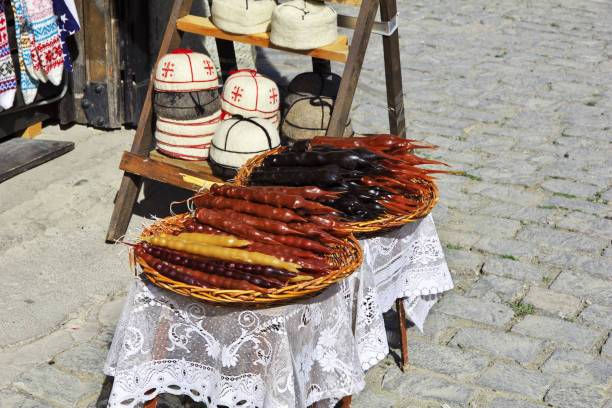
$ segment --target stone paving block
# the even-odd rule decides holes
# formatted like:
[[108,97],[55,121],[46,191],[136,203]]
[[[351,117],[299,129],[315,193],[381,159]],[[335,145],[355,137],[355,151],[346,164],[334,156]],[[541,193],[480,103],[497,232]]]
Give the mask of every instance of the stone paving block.
[[432,375],[412,370],[407,373],[403,373],[396,367],[392,367],[383,380],[382,386],[383,390],[393,393],[401,397],[414,398],[420,398],[428,400],[434,400],[451,403],[456,403],[462,406],[466,406],[473,393],[475,388],[443,379]]
[[604,215],[610,210],[608,205],[588,201],[584,199],[574,198],[569,198],[560,196],[556,196],[552,195],[549,200],[542,204],[542,207],[552,206],[553,207],[565,208],[582,211],[588,213],[602,215]]
[[443,248],[446,260],[448,265],[451,270],[457,270],[461,272],[477,275],[484,261],[484,257],[480,254],[476,252],[466,251],[447,248]]
[[489,408],[544,408],[544,406],[539,404],[524,400],[515,399],[499,398],[495,398],[492,402]]
[[602,199],[608,201],[608,202],[612,202],[612,189],[608,189],[608,190],[604,192],[601,196]]
[[552,382],[553,378],[538,371],[525,369],[514,365],[501,362],[496,362],[493,366],[486,370],[477,381],[477,384],[522,395],[538,400],[542,399]]
[[599,332],[584,326],[574,323],[555,318],[546,317],[546,316],[527,315],[524,319],[517,324],[512,328],[512,332],[523,334],[528,336],[550,340],[559,343],[566,344],[581,349],[588,349],[593,346],[596,341],[600,336]]
[[54,407],[44,402],[25,395],[21,393],[4,389],[6,390],[0,390],[0,407],[5,408],[52,408]]
[[467,193],[472,194],[479,194],[496,200],[514,203],[519,203],[524,206],[534,206],[542,203],[547,197],[547,195],[543,193],[529,191],[522,187],[514,186],[508,186],[484,182],[480,182],[476,184],[468,185],[466,188]]
[[502,256],[509,256],[521,259],[522,260],[529,261],[538,255],[539,251],[538,244],[533,242],[528,242],[519,240],[485,236],[472,246],[475,249],[480,250]]
[[484,273],[504,276],[512,278],[517,280],[535,283],[540,283],[545,274],[544,271],[530,264],[513,260],[494,257],[490,257],[484,264],[482,269]]
[[556,223],[558,227],[582,232],[587,234],[600,236],[601,237],[608,238],[612,236],[612,219],[608,219],[599,217],[589,214],[575,212],[567,215]]
[[409,363],[423,368],[445,374],[460,380],[464,380],[473,378],[479,374],[488,364],[490,360],[486,357],[462,350],[430,343],[415,339],[408,339],[409,359]]
[[514,236],[521,227],[520,222],[516,220],[500,219],[495,217],[483,216],[469,215],[462,213],[454,213],[446,225],[449,227],[461,231],[476,233],[481,233],[486,230],[487,236],[496,236],[509,238]]
[[599,303],[612,304],[612,287],[608,281],[591,276],[587,274],[566,270],[568,271],[562,271],[549,288],[555,291],[577,295],[594,301]]
[[525,336],[508,333],[496,330],[488,330],[477,328],[464,328],[459,330],[449,343],[464,348],[468,348],[486,352],[495,356],[515,360],[521,363],[526,363],[532,361],[545,346],[546,342],[542,340],[533,339]]
[[598,255],[588,256],[570,251],[551,249],[547,249],[543,251],[537,256],[541,263],[548,263],[554,265],[561,266],[565,268],[570,268],[582,270],[606,279],[612,278],[612,260],[611,260]]
[[517,239],[529,242],[537,243],[537,245],[568,250],[575,250],[599,254],[601,250],[607,243],[605,239],[590,237],[582,234],[564,231],[544,226],[528,225],[517,234]]
[[[423,326],[423,332],[421,333],[415,325],[407,329],[408,333],[416,336],[425,337],[437,342],[440,340],[440,339],[449,328],[452,328],[451,321],[453,318],[445,314],[437,312],[436,310],[432,310],[427,317]],[[388,327],[386,315],[385,317],[385,326]],[[396,328],[393,332],[397,333]],[[397,322],[396,318],[392,319]]]
[[527,207],[517,204],[498,201],[493,201],[486,206],[486,207],[479,210],[480,213],[493,216],[542,223],[546,223],[549,217],[553,215],[556,211],[555,209],[531,207]]
[[31,370],[23,374],[14,382],[14,386],[21,390],[38,398],[45,399],[58,405],[64,407],[70,407],[76,405],[77,402],[99,391],[101,387],[99,382],[84,381],[48,365],[42,365]]
[[104,304],[100,309],[98,315],[98,319],[103,326],[115,326],[118,322],[121,311],[122,310],[126,300],[125,296],[120,296]]
[[588,306],[585,310],[583,310],[579,317],[587,321],[612,330],[612,307],[596,304]]
[[579,183],[567,180],[557,179],[549,179],[541,184],[541,187],[546,190],[556,193],[567,194],[580,197],[590,197],[594,195],[599,189],[598,187],[589,184]]
[[369,389],[366,385],[366,389],[357,394],[352,397],[351,407],[358,408],[368,408],[375,407],[386,408],[390,408],[396,404],[399,400],[397,397],[390,395],[376,392]]
[[574,296],[568,294],[560,293],[547,289],[535,286],[532,286],[526,296],[521,303],[530,304],[539,309],[564,317],[574,316],[581,304],[580,299]]
[[498,303],[509,302],[514,298],[519,290],[523,285],[523,283],[512,279],[508,279],[492,275],[486,275],[488,276],[481,277],[469,290],[465,295],[469,297],[475,297],[480,299]]
[[457,294],[452,293],[443,297],[437,306],[436,310],[447,314],[482,323],[498,327],[502,326],[514,317],[514,312],[507,306],[500,304],[482,300],[463,297]]
[[103,372],[104,363],[105,363],[108,350],[102,346],[92,343],[85,343],[66,351],[56,356],[54,360],[57,365],[77,373],[83,373],[93,377],[103,379],[105,376]]
[[577,383],[592,385],[604,385],[608,383],[612,377],[612,361],[601,357],[574,350],[561,349],[557,349],[545,363],[541,367],[542,372]]
[[[481,238],[481,235],[476,233],[471,233],[456,231],[447,229],[446,224],[444,227],[439,229],[438,232],[439,238],[445,250],[455,248],[461,249],[468,250]],[[434,215],[434,219],[436,220],[436,224],[439,225],[438,218]]]
[[552,386],[545,398],[546,402],[560,408],[592,408],[601,406],[606,398],[604,389],[596,387],[564,381],[559,381]]
[[609,336],[606,342],[603,346],[601,352],[601,354],[605,356],[612,357],[612,336]]

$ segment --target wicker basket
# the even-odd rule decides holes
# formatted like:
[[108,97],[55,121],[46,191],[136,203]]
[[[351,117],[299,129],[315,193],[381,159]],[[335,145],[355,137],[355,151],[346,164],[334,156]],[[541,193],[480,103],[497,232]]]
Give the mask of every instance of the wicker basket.
[[[160,274],[148,265],[142,258],[136,257],[135,261],[142,267],[143,274],[155,284],[179,294],[192,297],[204,301],[216,304],[231,305],[276,305],[280,303],[286,303],[299,297],[316,294],[331,285],[345,278],[354,272],[361,264],[363,260],[363,252],[356,239],[352,235],[344,239],[346,245],[342,247],[342,251],[328,255],[327,258],[335,268],[333,272],[325,276],[291,285],[264,293],[252,290],[239,290],[204,288],[190,285],[175,281]],[[153,234],[164,233],[172,233],[184,230],[184,221],[190,217],[187,213],[163,219],[144,230],[141,236],[145,237]]]
[[[427,186],[427,193],[418,199],[421,205],[411,214],[400,215],[389,213],[376,219],[367,221],[352,222],[346,223],[352,232],[360,235],[377,232],[401,226],[409,222],[415,221],[428,215],[438,201],[438,189],[434,183],[424,179],[411,179],[412,182],[423,184]],[[282,152],[286,147],[279,147],[252,158],[239,170],[235,178],[235,183],[240,186],[248,186],[251,172],[263,162],[264,158],[270,155]]]

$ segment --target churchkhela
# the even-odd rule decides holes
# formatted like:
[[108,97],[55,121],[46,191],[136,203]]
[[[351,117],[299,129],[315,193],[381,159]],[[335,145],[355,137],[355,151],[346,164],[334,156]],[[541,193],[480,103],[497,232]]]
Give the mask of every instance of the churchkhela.
[[344,239],[350,232],[342,222],[338,221],[335,209],[322,204],[321,200],[339,199],[340,195],[314,187],[281,188],[243,187],[216,184],[211,186],[210,191],[196,195],[188,200],[196,209],[184,222],[183,228],[172,234],[159,233],[142,238],[140,243],[136,245],[135,254],[161,275],[191,285],[210,288],[246,290],[255,290],[263,293],[302,281],[307,281],[327,275],[335,269],[329,257],[344,250],[345,243]]
[[322,204],[336,210],[344,221],[355,222],[374,220],[386,215],[408,215],[418,208],[435,179],[431,174],[449,171],[424,169],[416,166],[426,164],[446,165],[440,162],[421,158],[412,153],[412,149],[430,149],[435,147],[418,141],[402,139],[392,135],[374,135],[376,136],[352,138],[316,137],[311,140],[301,140],[284,149],[263,158],[260,164],[252,169],[248,181],[249,185],[313,186],[332,190],[335,196],[322,200]]

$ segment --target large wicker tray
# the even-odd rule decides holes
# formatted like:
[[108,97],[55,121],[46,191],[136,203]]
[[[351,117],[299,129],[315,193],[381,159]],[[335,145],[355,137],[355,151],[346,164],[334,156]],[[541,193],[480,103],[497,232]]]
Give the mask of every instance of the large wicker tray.
[[[411,179],[412,182],[423,184],[427,186],[427,193],[420,197],[409,197],[412,199],[419,201],[421,205],[415,209],[415,211],[409,214],[400,215],[389,213],[374,220],[355,222],[349,222],[348,227],[356,234],[365,234],[377,232],[388,229],[401,226],[409,222],[415,221],[424,217],[429,214],[438,201],[438,189],[434,183],[424,179]],[[252,173],[253,169],[261,165],[265,157],[284,151],[285,147],[280,147],[254,157],[249,160],[238,172],[235,178],[235,183],[240,186],[248,186],[250,174]]]
[[[232,305],[275,305],[281,303],[286,303],[303,296],[315,294],[352,274],[361,264],[363,260],[363,252],[356,239],[351,235],[344,240],[345,244],[340,252],[329,255],[328,259],[336,269],[328,275],[308,281],[298,283],[264,293],[252,290],[233,290],[204,288],[190,285],[175,281],[160,274],[152,268],[141,258],[135,256],[135,260],[141,267],[142,273],[156,285],[177,293],[215,304]],[[160,233],[171,233],[184,230],[184,222],[190,215],[188,213],[166,218],[143,230],[142,237]]]

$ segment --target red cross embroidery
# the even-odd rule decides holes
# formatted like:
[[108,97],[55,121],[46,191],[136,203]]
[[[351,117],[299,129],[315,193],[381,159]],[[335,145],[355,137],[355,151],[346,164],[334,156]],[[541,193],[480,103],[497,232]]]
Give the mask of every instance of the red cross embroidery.
[[232,100],[238,102],[242,96],[243,95],[239,92],[243,92],[244,90],[238,86],[234,86],[233,92],[231,93],[232,97]]
[[166,61],[162,69],[162,76],[163,78],[167,78],[168,76],[168,74],[173,74],[174,70],[174,63],[170,62],[171,61]]
[[214,68],[207,59],[206,61],[205,59],[204,68],[207,71],[208,75],[212,75]]
[[278,94],[277,94],[275,88],[271,89],[271,94],[269,98],[270,98],[271,104],[275,104],[277,101]]

